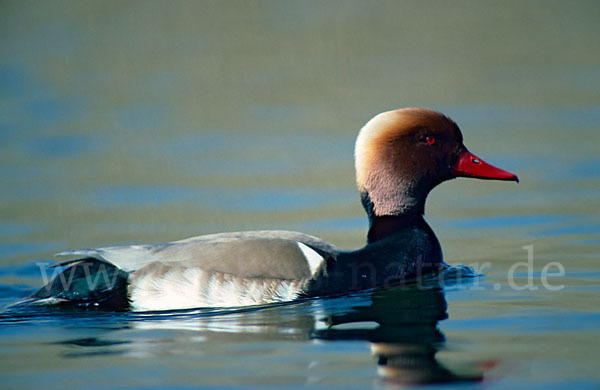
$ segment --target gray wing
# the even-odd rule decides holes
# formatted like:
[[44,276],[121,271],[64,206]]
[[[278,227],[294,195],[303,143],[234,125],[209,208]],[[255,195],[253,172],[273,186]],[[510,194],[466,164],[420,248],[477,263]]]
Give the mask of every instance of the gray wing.
[[147,268],[163,267],[196,268],[210,272],[218,272],[248,278],[299,279],[311,277],[321,266],[325,259],[332,256],[338,251],[336,247],[315,237],[296,232],[282,231],[252,231],[248,232],[224,233],[200,236],[163,244],[121,246],[91,249],[84,249],[59,253],[58,256],[73,255],[89,257],[110,263],[127,272],[132,272]]

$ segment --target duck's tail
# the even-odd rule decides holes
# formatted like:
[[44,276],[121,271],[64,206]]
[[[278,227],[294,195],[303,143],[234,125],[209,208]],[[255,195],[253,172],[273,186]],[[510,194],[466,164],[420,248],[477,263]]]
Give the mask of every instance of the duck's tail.
[[113,310],[127,310],[129,306],[127,287],[128,283],[128,273],[106,262],[91,258],[85,258],[58,264],[57,266],[67,266],[62,271],[56,272],[52,279],[44,286],[32,295],[17,303],[17,305],[57,305],[83,308]]

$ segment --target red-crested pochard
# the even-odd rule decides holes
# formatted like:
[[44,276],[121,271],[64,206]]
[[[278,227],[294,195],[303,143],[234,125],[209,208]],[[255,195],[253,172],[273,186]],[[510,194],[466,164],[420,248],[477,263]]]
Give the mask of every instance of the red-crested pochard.
[[58,254],[81,257],[60,264],[67,268],[27,300],[32,303],[58,304],[62,303],[141,311],[212,307],[244,306],[286,301],[307,297],[337,294],[390,284],[441,271],[444,265],[441,247],[435,235],[423,218],[425,201],[429,192],[441,182],[458,177],[519,181],[517,176],[488,164],[466,149],[460,129],[451,119],[436,111],[422,108],[407,108],[382,113],[374,117],[360,130],[355,147],[356,179],[362,202],[369,220],[367,243],[363,248],[352,251],[342,250],[313,236],[289,231],[256,231],[205,235],[165,244],[121,246],[70,251]]

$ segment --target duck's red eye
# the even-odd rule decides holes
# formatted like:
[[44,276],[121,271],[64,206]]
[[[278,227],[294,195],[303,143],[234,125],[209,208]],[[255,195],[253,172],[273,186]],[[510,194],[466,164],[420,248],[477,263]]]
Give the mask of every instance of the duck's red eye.
[[430,145],[434,144],[436,142],[435,138],[431,136],[427,136],[425,139],[426,143]]

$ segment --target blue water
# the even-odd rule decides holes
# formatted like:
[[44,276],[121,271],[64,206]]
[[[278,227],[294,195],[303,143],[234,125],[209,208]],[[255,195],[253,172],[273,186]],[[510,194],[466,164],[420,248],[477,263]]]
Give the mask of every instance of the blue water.
[[[17,360],[31,348],[21,339],[22,346],[15,347],[23,333],[19,329],[41,334],[36,343],[40,349],[59,349],[59,359],[161,359],[166,366],[178,362],[180,353],[192,353],[196,364],[203,367],[219,357],[203,351],[217,348],[216,353],[228,355],[229,363],[217,371],[203,372],[200,379],[192,372],[171,382],[168,386],[193,386],[195,382],[228,385],[252,385],[247,382],[253,371],[251,367],[259,361],[274,368],[280,365],[285,368],[264,382],[287,387],[305,384],[325,386],[334,385],[337,379],[321,377],[340,356],[363,355],[367,346],[371,346],[377,359],[360,371],[374,380],[375,368],[389,371],[384,381],[401,383],[449,381],[479,382],[483,380],[475,361],[470,370],[449,370],[435,358],[436,352],[444,348],[445,338],[437,323],[447,319],[447,302],[437,280],[432,279],[425,285],[356,293],[336,298],[314,299],[302,302],[233,309],[207,309],[146,313],[122,313],[23,306],[11,307],[0,315],[6,347],[4,351],[8,360]],[[101,384],[86,380],[76,384],[94,388],[103,388],[123,381],[144,387],[164,380],[160,371],[139,376],[136,368],[131,372],[121,372],[104,379]],[[469,286],[477,276],[465,267],[447,270],[445,283],[448,290]],[[16,368],[3,376],[4,384],[12,387],[30,383],[32,370],[38,369],[33,366],[27,368]],[[33,277],[39,270],[35,265],[4,268],[2,276]],[[23,285],[2,286],[2,297],[8,301],[31,293]],[[319,351],[335,356],[307,359],[308,355]],[[66,385],[64,376],[52,382],[52,386]],[[114,371],[115,366],[94,369],[96,375],[107,369]],[[323,342],[337,344],[335,349],[324,348]],[[305,366],[306,373],[298,373],[296,366]],[[278,358],[280,345],[284,345],[284,355]],[[415,378],[407,378],[398,373],[409,372]],[[360,388],[364,383],[363,377],[361,384],[343,386]],[[227,370],[234,364],[239,369]],[[253,362],[245,362],[251,355]]]

